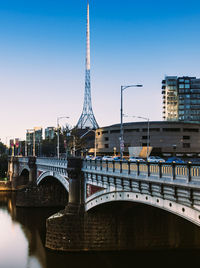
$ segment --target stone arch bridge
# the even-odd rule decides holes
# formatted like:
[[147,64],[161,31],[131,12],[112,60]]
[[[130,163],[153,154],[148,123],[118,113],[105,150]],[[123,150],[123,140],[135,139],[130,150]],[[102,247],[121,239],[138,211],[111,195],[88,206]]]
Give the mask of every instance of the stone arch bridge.
[[[63,159],[47,158],[20,157],[16,158],[11,158],[9,164],[9,171],[11,180],[16,180],[26,170],[29,175],[28,182],[34,184],[36,188],[46,179],[52,178],[60,183],[64,189],[68,200],[68,204],[63,211],[54,215],[47,220],[47,231],[46,246],[52,249],[59,250],[95,250],[99,247],[104,250],[111,249],[131,248],[124,244],[113,242],[114,238],[110,238],[109,243],[105,237],[100,243],[94,242],[96,238],[92,240],[85,234],[91,232],[88,228],[97,224],[97,218],[105,221],[105,214],[100,218],[96,217],[94,211],[103,208],[108,204],[126,203],[141,204],[147,207],[156,208],[160,210],[167,211],[169,215],[175,215],[185,219],[193,224],[195,231],[200,229],[200,165],[187,164],[145,163],[116,162],[84,160],[73,158]],[[78,229],[80,234],[79,243],[74,235]],[[74,220],[76,223],[76,229],[72,230]],[[106,217],[111,221],[113,220],[108,215]],[[55,241],[55,234],[59,235]],[[65,229],[59,227],[65,225]],[[21,203],[26,202],[25,198]],[[120,228],[124,225],[121,223]]]

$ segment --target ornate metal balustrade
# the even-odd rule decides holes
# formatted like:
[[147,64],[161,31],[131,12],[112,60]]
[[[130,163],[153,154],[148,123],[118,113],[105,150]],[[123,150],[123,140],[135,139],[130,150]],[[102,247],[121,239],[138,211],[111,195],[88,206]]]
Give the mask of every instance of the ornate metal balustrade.
[[39,156],[36,160],[37,170],[41,172],[41,171],[45,172],[46,171],[53,171],[64,176],[67,176],[67,159],[47,158],[39,158]]

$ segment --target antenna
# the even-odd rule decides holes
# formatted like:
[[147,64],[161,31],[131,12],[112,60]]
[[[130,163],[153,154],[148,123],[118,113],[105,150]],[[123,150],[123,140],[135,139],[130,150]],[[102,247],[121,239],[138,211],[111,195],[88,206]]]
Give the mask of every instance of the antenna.
[[86,61],[85,80],[85,84],[84,101],[83,110],[81,115],[77,124],[77,128],[82,128],[80,129],[89,128],[96,129],[99,127],[94,116],[92,108],[91,95],[91,91],[90,72],[90,24],[89,5],[89,0],[87,0],[87,19],[86,38]]

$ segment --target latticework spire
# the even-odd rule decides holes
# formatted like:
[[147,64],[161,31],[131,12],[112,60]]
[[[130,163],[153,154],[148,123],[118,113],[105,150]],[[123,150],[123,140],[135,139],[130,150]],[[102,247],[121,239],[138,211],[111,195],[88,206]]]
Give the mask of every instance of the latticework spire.
[[87,35],[86,42],[86,63],[85,82],[85,86],[84,101],[83,110],[81,115],[77,124],[77,128],[89,128],[96,129],[99,127],[94,116],[92,108],[91,96],[91,92],[90,73],[90,26],[89,7],[89,1],[87,1],[87,32],[86,37]]

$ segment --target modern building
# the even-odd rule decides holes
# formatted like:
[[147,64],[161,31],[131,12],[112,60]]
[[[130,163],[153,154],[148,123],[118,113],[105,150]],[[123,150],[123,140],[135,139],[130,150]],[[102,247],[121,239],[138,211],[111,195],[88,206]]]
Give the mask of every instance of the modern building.
[[200,123],[200,79],[195,77],[191,77],[185,76],[181,77],[173,76],[166,76],[162,83],[163,107],[163,119],[167,121],[174,121],[193,122]]
[[47,127],[45,130],[45,139],[49,139],[50,140],[54,139],[56,132],[56,128],[54,127]]
[[[129,155],[129,148],[134,147],[148,147],[146,146],[152,147],[151,155],[169,156],[174,154],[187,157],[192,156],[200,156],[200,124],[187,122],[165,121],[153,121],[149,122],[149,136],[148,133],[148,124],[145,120],[145,122],[139,122],[125,123],[123,124],[124,132],[124,155]],[[111,154],[109,155],[120,154],[120,123],[115,125],[107,126],[96,130],[96,147],[97,155]]]
[[40,155],[41,146],[42,138],[42,127],[35,127],[32,129],[27,129],[26,136],[26,149],[25,147],[26,153],[24,154],[31,155],[35,155],[33,154]]

